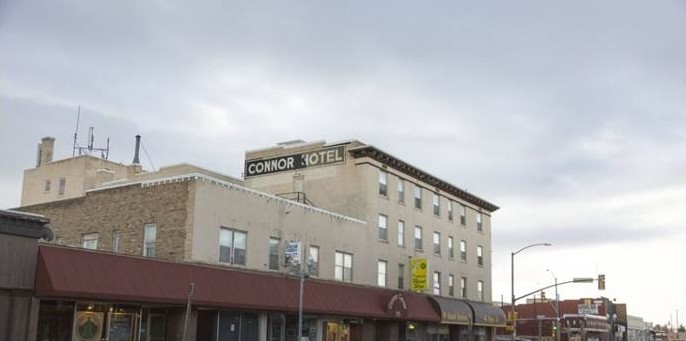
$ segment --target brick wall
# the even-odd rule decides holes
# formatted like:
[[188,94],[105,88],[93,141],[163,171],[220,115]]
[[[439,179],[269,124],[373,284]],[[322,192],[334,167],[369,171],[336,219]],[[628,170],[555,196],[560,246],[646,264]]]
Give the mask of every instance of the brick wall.
[[72,246],[81,246],[83,233],[99,233],[98,250],[111,251],[113,246],[113,231],[120,231],[119,252],[137,255],[142,255],[144,226],[149,223],[157,223],[156,250],[156,257],[175,260],[185,260],[191,252],[187,249],[191,244],[186,242],[186,236],[191,236],[191,226],[188,218],[189,207],[192,207],[190,192],[191,182],[177,182],[144,187],[138,184],[90,192],[84,197],[42,204],[21,207],[19,210],[43,215],[52,221],[50,225],[55,234],[55,242]]

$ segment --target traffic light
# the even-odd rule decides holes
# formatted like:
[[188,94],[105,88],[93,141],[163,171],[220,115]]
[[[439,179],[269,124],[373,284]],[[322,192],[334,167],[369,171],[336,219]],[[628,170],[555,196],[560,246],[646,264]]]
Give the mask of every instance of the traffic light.
[[541,301],[545,302],[547,300],[546,297],[545,292],[543,291],[541,291]]
[[599,274],[598,277],[598,290],[605,290],[605,275],[603,274]]

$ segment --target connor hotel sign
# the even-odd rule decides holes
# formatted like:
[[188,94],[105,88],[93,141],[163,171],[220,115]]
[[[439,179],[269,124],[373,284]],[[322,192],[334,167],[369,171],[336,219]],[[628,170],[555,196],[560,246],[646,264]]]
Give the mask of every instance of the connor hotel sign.
[[295,154],[280,156],[274,158],[246,160],[245,165],[245,177],[258,176],[272,173],[295,170],[304,168],[341,163],[345,161],[345,145],[328,148]]

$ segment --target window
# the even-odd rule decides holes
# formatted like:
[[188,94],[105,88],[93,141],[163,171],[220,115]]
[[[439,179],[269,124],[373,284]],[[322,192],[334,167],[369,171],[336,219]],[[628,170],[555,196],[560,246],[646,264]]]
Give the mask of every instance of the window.
[[477,285],[478,295],[480,301],[484,301],[484,294],[483,285],[483,281],[478,281]]
[[398,200],[400,203],[404,203],[405,202],[404,187],[404,180],[400,179],[398,179],[398,185],[397,189],[398,193]]
[[398,229],[397,240],[398,246],[404,247],[404,241],[405,225],[404,221],[400,220],[398,222]]
[[97,233],[88,233],[82,235],[82,247],[86,249],[90,249],[95,250],[98,248],[98,244],[99,234]]
[[483,251],[482,246],[477,246],[477,263],[479,266],[483,266]]
[[377,281],[377,285],[380,286],[384,287],[386,286],[387,278],[387,262],[383,260],[379,260],[378,263]]
[[449,293],[448,291],[449,296],[454,296],[454,277],[451,273],[448,278],[448,287]]
[[237,265],[246,265],[247,232],[221,227],[220,230],[220,244],[219,261],[225,263]]
[[352,261],[353,255],[348,253],[340,252],[336,251],[335,256],[335,279],[346,282],[352,282]]
[[144,237],[143,252],[143,256],[150,257],[155,257],[156,231],[156,224],[146,224],[144,228]]
[[451,221],[453,220],[453,202],[452,200],[448,200],[448,220]]
[[60,178],[59,181],[59,186],[58,193],[59,195],[63,195],[65,194],[66,186],[66,178]]
[[440,233],[438,232],[434,232],[433,235],[433,253],[436,255],[440,255],[441,250],[440,252],[441,247],[440,242]]
[[460,204],[460,221],[461,225],[466,225],[466,208],[464,205]]
[[405,265],[401,263],[399,263],[398,266],[398,289],[404,289],[404,279],[405,269]]
[[434,193],[433,196],[433,214],[437,216],[440,216],[440,197],[438,194]]
[[269,270],[279,270],[279,253],[280,239],[276,238],[270,238],[269,241]]
[[448,256],[450,259],[454,258],[454,243],[453,238],[454,237],[450,236],[448,238]]
[[467,278],[465,277],[461,277],[460,282],[460,297],[463,298],[467,298]]
[[383,241],[387,241],[387,216],[380,214],[378,217],[378,239]]
[[385,171],[380,170],[379,175],[379,194],[385,196],[387,196],[387,191],[388,173]]
[[50,179],[46,179],[44,185],[44,192],[50,192],[51,188],[51,181]]
[[483,231],[482,220],[482,215],[481,213],[477,213],[476,217],[477,227],[477,231]]
[[416,250],[422,250],[422,227],[418,226],[415,226],[415,230],[414,237],[415,245],[414,245]]
[[420,209],[422,208],[422,188],[418,186],[415,186],[414,189],[414,204],[415,208]]
[[114,230],[112,234],[112,250],[113,252],[117,252],[119,251],[120,237],[120,233],[118,230]]
[[439,272],[434,272],[433,275],[433,294],[438,295],[442,294],[441,293],[441,273]]
[[460,259],[463,261],[467,261],[467,248],[466,241],[462,240],[460,242]]
[[310,275],[315,276],[315,277],[319,275],[318,268],[319,270],[319,247],[317,246],[310,246],[309,249],[309,271]]

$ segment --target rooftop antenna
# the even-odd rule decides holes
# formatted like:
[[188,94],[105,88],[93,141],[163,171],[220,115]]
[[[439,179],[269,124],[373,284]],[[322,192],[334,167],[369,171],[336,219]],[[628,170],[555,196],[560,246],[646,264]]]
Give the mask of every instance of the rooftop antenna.
[[109,153],[109,138],[107,138],[107,143],[105,148],[95,148],[94,145],[95,136],[94,135],[94,127],[89,127],[88,135],[87,140],[87,147],[82,147],[78,145],[77,138],[80,116],[81,106],[79,105],[77,114],[77,118],[76,127],[74,135],[73,153],[72,157],[76,156],[76,152],[78,149],[78,155],[82,155],[84,154],[91,155],[91,153],[95,151],[101,153],[101,158],[108,159]]

